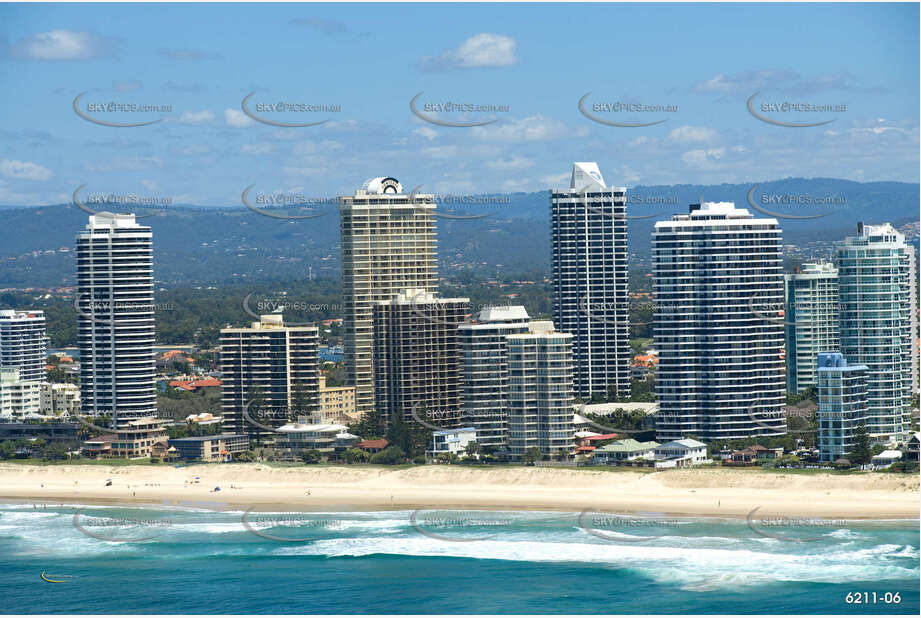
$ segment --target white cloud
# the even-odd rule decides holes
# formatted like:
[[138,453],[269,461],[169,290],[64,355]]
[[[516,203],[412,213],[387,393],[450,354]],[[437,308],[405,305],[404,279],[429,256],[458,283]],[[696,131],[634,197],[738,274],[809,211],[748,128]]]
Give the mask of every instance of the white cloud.
[[255,144],[244,144],[240,149],[240,153],[247,155],[265,155],[270,154],[274,151],[274,147],[272,144],[264,143],[257,143]]
[[682,156],[682,160],[689,165],[696,167],[706,167],[713,162],[722,158],[726,152],[726,148],[720,147],[721,148],[701,149],[697,149],[685,152]]
[[152,180],[145,179],[140,181],[142,185],[147,190],[152,192],[156,192],[160,190],[160,187],[158,183]]
[[437,131],[429,127],[421,127],[412,131],[413,134],[420,136],[430,141],[434,139],[438,135]]
[[487,163],[487,167],[498,170],[509,171],[526,169],[534,166],[534,161],[523,157],[514,156],[509,159],[500,159]]
[[481,33],[473,36],[464,41],[458,48],[446,50],[436,57],[423,57],[422,62],[423,68],[431,70],[440,70],[447,69],[509,66],[516,64],[520,61],[516,55],[516,41],[512,38],[504,35]]
[[670,132],[669,139],[678,143],[701,142],[712,142],[718,135],[717,131],[704,127],[682,126],[675,129]]
[[235,128],[242,128],[250,126],[254,124],[254,121],[240,110],[232,109],[229,108],[224,111],[225,123],[229,126]]
[[488,141],[511,142],[523,142],[549,140],[549,139],[586,136],[587,128],[571,129],[563,124],[539,115],[502,122],[484,126],[473,127],[472,136]]
[[196,125],[209,123],[214,120],[215,116],[210,110],[203,110],[195,112],[191,111],[184,111],[178,119],[181,124]]
[[539,180],[542,186],[552,188],[568,187],[571,179],[571,173],[569,172],[564,173],[540,176]]
[[11,51],[13,57],[30,60],[53,61],[85,60],[108,55],[114,52],[116,46],[109,40],[88,32],[79,32],[64,30],[55,30],[33,35],[13,44]]
[[52,172],[47,168],[41,165],[35,163],[15,160],[4,159],[0,161],[0,174],[10,178],[43,181],[51,178]]

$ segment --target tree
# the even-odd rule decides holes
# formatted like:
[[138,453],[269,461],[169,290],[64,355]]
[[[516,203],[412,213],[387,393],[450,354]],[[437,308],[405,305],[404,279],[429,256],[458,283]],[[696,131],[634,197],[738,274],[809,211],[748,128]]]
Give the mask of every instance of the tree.
[[243,463],[246,462],[253,462],[255,459],[255,455],[252,450],[248,450],[236,454],[234,457],[235,461]]
[[374,464],[395,465],[403,462],[406,456],[405,452],[397,446],[390,446],[385,449],[377,453],[371,457],[370,462]]
[[534,465],[538,461],[542,459],[543,455],[539,448],[535,447],[531,447],[526,449],[523,456],[523,462],[527,465]]
[[370,439],[382,437],[383,432],[383,426],[380,413],[375,408],[364,413],[359,421],[355,424],[349,427],[350,432],[365,439]]
[[855,430],[855,442],[853,450],[849,453],[848,458],[853,465],[864,465],[870,463],[872,457],[869,434],[865,423],[861,423]]
[[67,451],[64,446],[60,444],[52,443],[41,449],[41,459],[54,461],[55,460],[62,460],[67,458]]
[[481,446],[475,441],[473,441],[468,443],[465,449],[465,452],[468,457],[474,457],[482,452]]
[[11,458],[14,454],[16,450],[16,445],[13,441],[9,440],[4,440],[0,445],[0,459],[7,459]]
[[446,453],[439,453],[436,458],[438,462],[443,463],[456,463],[458,460],[457,454],[448,452]]
[[295,420],[300,416],[309,416],[313,411],[306,388],[303,382],[299,381],[295,383],[291,398],[291,408],[288,415],[289,420]]
[[368,461],[370,456],[368,452],[358,448],[352,448],[345,451],[344,456],[345,460],[348,464],[359,463]]
[[310,449],[303,452],[302,459],[305,464],[315,464],[321,462],[321,454],[318,450],[314,449]]
[[386,438],[389,444],[398,447],[405,453],[413,451],[413,437],[404,419],[402,411],[398,410],[391,416],[390,425],[386,434]]

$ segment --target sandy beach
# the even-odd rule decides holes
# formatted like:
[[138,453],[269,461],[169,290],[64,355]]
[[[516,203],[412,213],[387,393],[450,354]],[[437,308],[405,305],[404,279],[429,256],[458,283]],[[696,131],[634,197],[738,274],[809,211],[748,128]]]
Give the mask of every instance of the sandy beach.
[[634,513],[648,512],[705,516],[743,517],[759,506],[759,515],[825,517],[860,519],[919,518],[919,480],[918,476],[878,473],[852,475],[785,473],[732,469],[691,469],[654,472],[512,467],[484,469],[455,466],[431,466],[397,469],[369,466],[326,466],[274,467],[262,464],[195,465],[182,467],[150,466],[66,465],[47,466],[0,463],[0,500],[45,503],[97,503],[189,505],[198,502],[207,508],[250,508],[257,510],[371,510],[432,508],[581,511],[587,509]]

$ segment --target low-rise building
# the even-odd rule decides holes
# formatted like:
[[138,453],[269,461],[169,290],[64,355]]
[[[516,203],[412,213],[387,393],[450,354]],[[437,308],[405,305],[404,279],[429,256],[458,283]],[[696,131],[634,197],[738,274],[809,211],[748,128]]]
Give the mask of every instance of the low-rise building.
[[711,461],[707,456],[707,449],[706,444],[692,439],[687,438],[671,441],[657,446],[655,450],[656,468],[681,467],[711,463]]
[[907,441],[905,450],[906,458],[915,461],[919,461],[919,450],[921,450],[921,432],[914,432]]
[[206,462],[221,461],[225,462],[231,461],[236,454],[246,451],[249,447],[249,437],[244,434],[218,434],[220,435],[179,438],[168,440],[168,446],[176,449],[176,454],[179,459],[186,461],[199,461]]
[[902,452],[898,450],[885,450],[872,457],[871,463],[874,467],[881,468],[887,467],[899,461],[902,457]]
[[83,452],[88,457],[137,458],[152,457],[152,448],[155,443],[168,438],[163,426],[165,421],[152,417],[146,417],[126,422],[112,434],[101,436],[83,442]]
[[40,412],[43,417],[66,417],[75,415],[80,412],[80,389],[78,385],[70,383],[43,383],[40,388]]
[[438,430],[433,432],[433,436],[432,449],[427,453],[431,457],[436,457],[442,454],[453,454],[459,456],[464,454],[469,443],[476,442],[476,430],[472,427],[465,427],[456,429]]
[[660,445],[655,442],[639,442],[631,438],[621,440],[616,440],[606,445],[594,449],[592,459],[593,463],[602,464],[615,464],[640,459],[653,460],[655,457],[655,449]]
[[37,380],[21,380],[19,368],[0,368],[0,418],[13,421],[40,417],[40,402],[41,382]]
[[82,426],[78,423],[54,422],[45,422],[41,423],[0,423],[0,441],[13,440],[24,438],[32,440],[40,438],[48,442],[73,442],[78,440],[78,430]]
[[358,448],[367,452],[372,455],[383,450],[388,447],[389,443],[386,439],[382,438],[380,439],[372,439],[359,441],[357,445]]
[[355,387],[347,386],[331,387],[327,385],[325,376],[319,375],[319,413],[323,418],[339,424],[351,424],[360,421],[360,415],[356,412],[355,395]]
[[285,424],[277,429],[276,448],[286,451],[288,455],[295,456],[299,453],[309,450],[316,450],[322,453],[329,453],[335,450],[337,434],[347,433],[348,428],[344,425],[331,423],[316,423],[305,417],[300,417],[297,422]]

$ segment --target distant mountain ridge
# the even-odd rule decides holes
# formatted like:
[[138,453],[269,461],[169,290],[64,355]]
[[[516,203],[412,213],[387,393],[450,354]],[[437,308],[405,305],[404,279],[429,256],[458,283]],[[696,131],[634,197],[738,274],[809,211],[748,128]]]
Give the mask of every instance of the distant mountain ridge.
[[[217,284],[339,276],[339,224],[336,206],[326,207],[317,218],[292,220],[261,216],[241,205],[225,207],[172,206],[160,209],[163,214],[142,219],[152,228],[155,240],[155,275],[159,283]],[[749,191],[759,209],[797,216],[831,214],[814,219],[780,219],[786,244],[829,242],[853,233],[857,221],[876,223],[888,221],[898,226],[919,220],[919,183],[861,182],[823,178],[790,178],[751,184],[639,186],[628,188],[628,226],[630,254],[641,258],[647,255],[650,235],[655,222],[688,211],[688,204],[700,201],[732,201],[762,218],[770,215],[755,211],[748,203]],[[447,200],[437,206],[445,214],[487,215],[476,219],[438,218],[438,244],[442,273],[468,272],[487,277],[502,272],[545,271],[549,260],[549,191],[527,193],[485,194],[458,207]],[[4,225],[0,226],[0,287],[57,286],[74,284],[73,246],[75,234],[85,226],[88,214],[72,205],[32,207],[0,206]],[[819,199],[828,203],[803,203]]]

